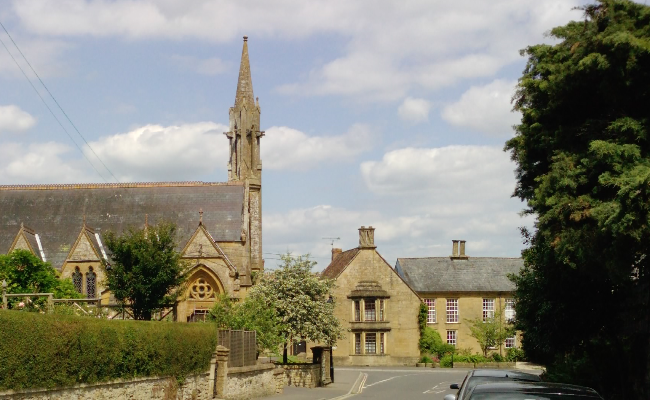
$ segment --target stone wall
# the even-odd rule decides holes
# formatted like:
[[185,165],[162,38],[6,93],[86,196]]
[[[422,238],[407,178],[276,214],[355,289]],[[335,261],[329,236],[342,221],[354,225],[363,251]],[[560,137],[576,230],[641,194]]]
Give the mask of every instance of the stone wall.
[[68,388],[29,390],[18,392],[10,391],[0,392],[0,399],[23,400],[91,400],[95,399],[112,400],[137,399],[186,400],[203,400],[212,399],[208,389],[208,373],[187,377],[183,385],[179,386],[175,378],[163,377],[155,377],[124,380],[94,384],[83,384]]
[[277,393],[277,384],[275,376],[275,364],[261,364],[250,366],[229,368],[224,398],[232,400],[242,400],[273,395]]
[[321,368],[320,364],[292,364],[288,365],[284,365],[285,386],[289,386],[313,388],[321,385]]

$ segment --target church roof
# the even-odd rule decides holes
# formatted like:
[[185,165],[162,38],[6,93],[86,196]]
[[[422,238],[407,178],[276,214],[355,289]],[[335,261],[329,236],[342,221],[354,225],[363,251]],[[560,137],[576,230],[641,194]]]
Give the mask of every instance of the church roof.
[[523,260],[519,258],[470,257],[463,260],[453,260],[449,257],[431,257],[427,258],[397,258],[396,271],[417,293],[438,292],[510,292],[515,290],[515,286],[508,278],[508,274],[517,274],[523,266]]
[[85,216],[87,224],[100,234],[110,230],[120,233],[128,227],[143,227],[146,213],[151,224],[163,220],[176,223],[178,231],[178,244],[183,247],[194,232],[199,221],[199,210],[203,210],[203,223],[216,241],[241,241],[244,188],[243,183],[166,182],[159,183],[81,184],[0,186],[0,252],[7,253],[22,223],[33,229],[39,236],[47,259],[55,268],[60,268],[79,234]]

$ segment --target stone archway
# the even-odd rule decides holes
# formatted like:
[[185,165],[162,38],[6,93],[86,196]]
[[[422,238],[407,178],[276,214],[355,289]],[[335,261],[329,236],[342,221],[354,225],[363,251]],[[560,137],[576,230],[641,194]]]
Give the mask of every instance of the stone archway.
[[186,289],[183,297],[183,301],[179,306],[179,320],[190,322],[204,321],[209,311],[220,296],[225,293],[224,287],[218,276],[210,269],[203,264],[199,264],[190,271]]

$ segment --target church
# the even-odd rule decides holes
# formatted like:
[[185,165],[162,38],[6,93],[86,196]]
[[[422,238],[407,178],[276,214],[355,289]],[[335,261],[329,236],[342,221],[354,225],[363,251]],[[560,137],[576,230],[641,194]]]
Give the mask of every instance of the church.
[[176,223],[178,250],[189,265],[188,284],[177,308],[177,321],[202,320],[220,294],[226,294],[233,298],[243,298],[253,283],[253,276],[263,272],[262,243],[262,164],[260,158],[260,141],[264,134],[260,129],[260,101],[254,98],[246,35],[244,41],[234,106],[229,109],[229,132],[224,132],[229,144],[228,182],[161,182],[74,184],[14,185],[0,186],[0,252],[8,253],[16,249],[26,249],[58,270],[62,278],[71,278],[76,289],[89,298],[96,298],[105,293],[102,261],[107,259],[107,249],[103,246],[102,235],[108,231],[120,233],[132,226],[137,228],[163,221]]

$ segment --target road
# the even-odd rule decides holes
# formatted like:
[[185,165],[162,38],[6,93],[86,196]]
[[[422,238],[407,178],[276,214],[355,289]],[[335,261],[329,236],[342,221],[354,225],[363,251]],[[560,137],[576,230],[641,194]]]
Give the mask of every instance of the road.
[[[287,387],[283,394],[269,397],[264,399],[283,400],[339,400],[348,399],[352,400],[373,399],[381,400],[388,399],[408,400],[412,399],[433,400],[442,400],[445,395],[456,391],[448,389],[451,383],[461,383],[468,370],[462,369],[440,369],[405,367],[368,368],[341,367],[335,369],[335,383],[322,388],[311,389]],[[354,394],[360,389],[360,393]]]

